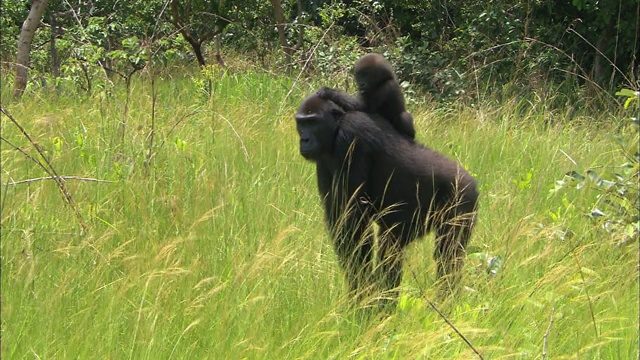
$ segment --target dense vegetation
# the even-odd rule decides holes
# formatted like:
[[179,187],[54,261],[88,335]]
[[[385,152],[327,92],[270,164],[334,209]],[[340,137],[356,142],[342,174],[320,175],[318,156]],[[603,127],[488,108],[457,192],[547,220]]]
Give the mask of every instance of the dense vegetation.
[[[243,1],[51,2],[32,43],[28,86],[20,98],[11,96],[16,40],[29,9],[22,1],[2,1],[1,24],[1,234],[2,358],[433,358],[510,358],[634,359],[638,357],[638,258],[639,254],[638,129],[640,94],[636,89],[638,2],[575,1],[558,6],[557,2],[405,1],[261,2]],[[320,86],[330,84],[353,92],[348,71],[358,57],[371,49],[386,53],[398,71],[416,124],[417,140],[459,161],[479,179],[481,197],[479,221],[469,248],[460,291],[456,298],[434,302],[441,314],[428,305],[435,298],[432,236],[409,248],[401,299],[395,312],[364,319],[348,305],[343,277],[324,227],[312,165],[299,157],[293,114],[302,97]],[[216,33],[221,50],[216,59]]]
[[[237,53],[253,56],[263,68],[295,71],[324,77],[349,69],[360,55],[370,48],[385,53],[395,65],[401,79],[414,91],[427,92],[438,99],[466,98],[476,101],[485,94],[506,87],[509,94],[556,99],[557,105],[600,105],[586,99],[612,100],[610,95],[623,86],[632,86],[638,78],[638,31],[640,20],[640,1],[619,1],[575,0],[571,2],[543,1],[410,1],[376,1],[368,0],[296,2],[292,1],[157,0],[124,2],[113,0],[93,0],[84,2],[51,2],[47,6],[33,43],[31,60],[32,86],[72,84],[77,89],[92,91],[119,76],[127,78],[150,63],[165,67],[180,61],[187,63],[224,63],[224,54]],[[10,0],[2,2],[0,53],[5,71],[16,54],[16,40],[30,7],[26,1]]]

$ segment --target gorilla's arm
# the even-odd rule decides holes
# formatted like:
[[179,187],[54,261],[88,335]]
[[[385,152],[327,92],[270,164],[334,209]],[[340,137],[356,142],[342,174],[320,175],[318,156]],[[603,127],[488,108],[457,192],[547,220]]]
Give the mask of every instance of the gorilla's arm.
[[[372,220],[372,204],[367,198],[367,185],[371,167],[369,156],[361,147],[355,146],[345,150],[349,153],[341,157],[346,160],[329,183],[324,179],[318,178],[319,189],[329,189],[324,200],[326,218],[328,227],[333,239],[335,252],[341,265],[346,271],[347,280],[350,288],[355,293],[370,286],[373,273],[373,260],[372,262],[374,238],[368,227]],[[337,153],[344,149],[338,148]],[[319,171],[322,166],[318,166]]]
[[325,87],[323,87],[317,91],[317,95],[321,98],[332,101],[346,111],[362,111],[365,107],[365,103],[359,98],[348,94],[342,91],[336,89]]
[[361,219],[370,203],[366,199],[368,191],[369,176],[372,168],[372,163],[369,153],[363,144],[357,144],[352,137],[341,132],[336,137],[336,144],[333,150],[333,156],[344,160],[330,165],[321,161],[316,164],[318,188],[324,203],[326,219],[329,227],[333,230],[337,227],[341,227],[348,232],[362,232],[358,228],[361,224]]

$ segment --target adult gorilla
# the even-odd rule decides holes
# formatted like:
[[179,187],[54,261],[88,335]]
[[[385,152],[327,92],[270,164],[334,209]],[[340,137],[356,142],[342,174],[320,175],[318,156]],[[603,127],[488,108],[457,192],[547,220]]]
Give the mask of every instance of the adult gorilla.
[[[403,249],[415,239],[435,230],[436,235],[435,258],[437,262],[436,279],[449,286],[458,276],[474,222],[478,196],[475,179],[459,165],[439,153],[418,144],[397,132],[389,122],[377,115],[354,111],[345,112],[342,107],[314,93],[305,99],[295,115],[297,128],[300,138],[300,154],[316,164],[318,188],[325,208],[325,215],[339,261],[345,272],[352,294],[361,297],[373,290],[390,291],[392,297],[396,297],[402,274]],[[374,259],[374,238],[372,222],[378,223],[378,240],[377,259]]]

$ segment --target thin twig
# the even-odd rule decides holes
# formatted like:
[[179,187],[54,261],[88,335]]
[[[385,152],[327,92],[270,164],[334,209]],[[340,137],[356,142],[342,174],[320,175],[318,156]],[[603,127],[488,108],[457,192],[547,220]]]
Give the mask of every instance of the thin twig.
[[[85,234],[88,233],[89,228],[87,224],[84,220],[74,200],[65,185],[64,181],[59,176],[57,172],[40,147],[31,137],[27,132],[5,108],[0,107],[0,112],[8,117],[13,124],[17,127],[24,136],[39,154],[44,161],[44,163],[28,155],[28,157],[37,163],[52,178],[53,178],[57,186],[61,192],[65,201],[72,209],[77,219]],[[27,153],[14,146],[17,149],[25,154]],[[3,139],[5,142],[10,143],[9,142]]]
[[[3,214],[3,210],[7,207],[5,207],[5,202],[8,196],[8,188],[6,185],[5,188],[4,195],[1,190],[0,188],[0,218],[4,218]],[[8,178],[7,181],[8,183]]]
[[311,52],[304,64],[298,75],[294,81],[291,87],[283,99],[280,107],[279,111],[282,112],[286,101],[293,91],[295,86],[299,81],[302,75],[306,70],[317,48],[326,35],[332,27],[334,23],[331,23],[311,50]]
[[157,97],[157,90],[155,84],[155,73],[153,72],[153,68],[151,65],[151,89],[152,93],[151,116],[151,120],[150,131],[148,136],[149,142],[145,163],[146,167],[147,173],[151,164],[151,160],[153,156],[153,149],[155,134],[155,117]]
[[573,254],[576,262],[583,285],[584,289],[588,302],[590,313],[592,319],[592,323],[593,325],[596,338],[599,337],[597,326],[594,313],[592,302],[591,298],[588,291],[587,286],[582,269],[582,267],[579,261],[577,254],[576,255],[575,250],[574,248]]
[[15,145],[3,137],[0,137],[0,140],[3,141],[16,150],[21,153],[26,157],[36,163],[40,166],[46,171],[47,171],[47,169],[45,165],[37,159],[32,156],[26,152],[26,151],[19,147]]
[[177,126],[183,121],[189,117],[194,115],[200,112],[200,111],[199,107],[189,113],[184,115],[175,123],[173,125],[166,134],[165,137],[158,147],[158,148],[162,148],[165,144],[166,140]]
[[[199,113],[200,109],[199,108],[194,110],[189,113],[184,115],[175,123],[173,125],[166,134],[160,143],[156,148],[161,149],[164,145],[166,143],[166,139],[170,136],[171,132],[182,122],[189,117],[198,113]],[[149,165],[152,160],[155,156],[157,152],[158,151],[152,151],[152,146],[150,145],[148,149],[149,153],[147,157],[147,165]]]
[[578,165],[576,161],[564,151],[561,149],[558,150],[569,159],[573,164],[577,166]]
[[584,41],[601,56],[608,61],[611,66],[624,78],[627,83],[631,84],[632,82],[625,74],[625,73],[616,66],[615,62],[609,59],[598,47],[594,45],[582,35],[576,31],[572,26],[571,28],[567,29],[567,32],[576,34],[579,37]]
[[247,161],[249,160],[249,155],[242,139],[231,123],[230,121],[220,114],[218,114],[230,127],[240,142],[243,152]]
[[549,324],[547,329],[543,337],[543,345],[542,360],[545,360],[547,355],[547,351],[548,337],[549,335],[554,321],[555,307],[552,309],[552,313],[551,315]]
[[[75,176],[66,176],[62,175],[57,177],[63,181],[70,180],[74,180],[91,182],[104,183],[115,183],[115,181],[106,180],[91,178],[87,178]],[[44,177],[28,179],[16,181],[8,182],[4,185],[17,185],[21,184],[47,180],[57,180],[52,176]]]
[[[420,286],[419,290],[422,297],[439,316],[448,324],[450,328],[454,330],[456,333],[467,345],[479,358],[480,360],[484,360],[484,357],[482,355],[473,345],[460,330],[458,330],[452,322],[438,309],[432,301],[427,298],[424,292]],[[419,284],[419,282],[415,273],[412,268],[411,272],[415,282]]]

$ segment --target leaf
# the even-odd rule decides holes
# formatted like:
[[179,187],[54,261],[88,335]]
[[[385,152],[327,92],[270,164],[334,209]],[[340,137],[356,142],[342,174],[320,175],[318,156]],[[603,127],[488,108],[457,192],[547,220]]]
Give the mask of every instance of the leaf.
[[585,179],[585,177],[581,174],[573,170],[571,170],[565,174],[565,176],[578,181],[584,181]]
[[503,258],[499,255],[497,255],[488,259],[487,266],[486,270],[488,275],[496,276],[501,268],[504,262]]
[[122,50],[114,50],[107,53],[107,57],[111,59],[125,59],[126,57],[126,53]]
[[481,247],[477,245],[469,245],[466,249],[465,253],[466,252],[470,257],[473,254],[477,254],[482,252],[484,249]]
[[604,188],[608,190],[609,189],[613,188],[617,183],[613,181],[607,180],[602,180],[601,184],[605,187]]
[[625,140],[620,136],[616,135],[612,135],[611,137],[621,146],[624,147],[626,146]]
[[601,186],[602,184],[602,179],[599,174],[594,171],[588,169],[586,173],[591,182],[592,182],[597,186]]
[[630,223],[626,225],[625,229],[625,233],[630,237],[635,237],[640,231],[640,224],[637,222],[633,222],[635,223]]
[[590,214],[588,214],[588,218],[589,217],[593,219],[606,216],[606,214],[597,208],[596,208],[592,210]]
[[632,97],[636,97],[640,96],[639,93],[630,89],[625,88],[615,93],[615,95],[620,96]]
[[628,97],[630,98],[627,98],[623,106],[626,109],[630,106],[632,102],[637,100],[637,98],[632,97]]
[[558,192],[564,188],[566,184],[566,181],[561,180],[557,180],[554,187],[553,188],[549,190],[550,194],[554,194]]
[[423,307],[423,303],[421,299],[407,295],[403,295],[399,300],[398,303],[398,307],[403,311],[418,310]]
[[467,255],[469,258],[476,259],[480,260],[483,264],[484,269],[487,275],[496,276],[502,267],[504,263],[504,258],[500,255],[492,255],[489,253],[484,252],[482,253],[475,253]]

